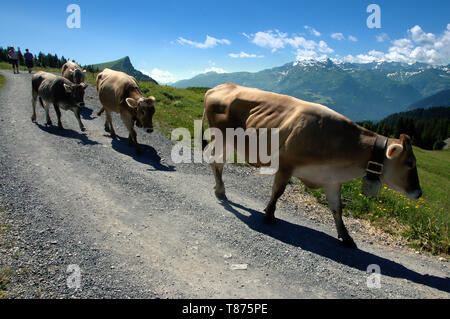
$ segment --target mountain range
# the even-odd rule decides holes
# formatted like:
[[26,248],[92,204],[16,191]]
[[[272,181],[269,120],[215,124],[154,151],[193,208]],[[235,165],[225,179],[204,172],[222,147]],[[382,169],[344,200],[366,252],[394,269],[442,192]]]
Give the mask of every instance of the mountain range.
[[114,61],[97,64],[91,65],[87,67],[95,72],[99,72],[106,68],[127,73],[127,74],[135,77],[139,81],[147,81],[152,82],[157,84],[157,82],[151,77],[144,74],[140,71],[135,69],[131,62],[130,58],[127,56],[120,59]]
[[379,120],[393,113],[404,111],[416,102],[444,90],[450,89],[450,66],[433,66],[421,63],[409,64],[393,62],[376,62],[363,64],[339,62],[328,59],[320,61],[314,60],[298,61],[281,66],[253,73],[249,72],[219,73],[213,72],[198,75],[190,79],[176,82],[172,85],[179,88],[194,87],[213,87],[222,83],[231,82],[241,85],[289,95],[305,100],[323,104],[345,115],[355,121],[374,120]]
[[420,100],[412,104],[408,107],[408,110],[413,110],[418,108],[422,108],[426,109],[428,108],[437,106],[450,107],[450,89],[446,89],[448,90],[443,90],[435,94]]

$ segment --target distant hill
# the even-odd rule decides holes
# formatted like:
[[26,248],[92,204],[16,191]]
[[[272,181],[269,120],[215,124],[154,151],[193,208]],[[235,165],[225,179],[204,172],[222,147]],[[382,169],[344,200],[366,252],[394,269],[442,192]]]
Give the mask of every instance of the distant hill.
[[450,89],[448,89],[439,92],[433,95],[420,100],[412,104],[408,107],[408,110],[413,110],[419,108],[428,108],[432,107],[441,106],[447,107],[450,106]]
[[450,107],[432,107],[427,109],[423,108],[418,108],[413,110],[402,112],[397,113],[390,115],[382,120],[381,122],[384,122],[390,125],[396,125],[399,118],[406,118],[414,120],[423,120],[421,121],[431,120],[450,119]]
[[114,61],[103,63],[91,65],[87,66],[88,70],[92,68],[93,71],[101,71],[107,68],[118,71],[126,72],[127,74],[135,77],[139,81],[148,81],[157,84],[157,82],[152,78],[135,69],[131,62],[129,57],[127,56],[125,57]]
[[412,139],[413,144],[422,148],[432,150],[440,150],[446,145],[444,141],[450,136],[450,107],[432,107],[427,109],[421,108],[405,112],[396,113],[389,116],[375,124],[369,121],[364,122],[359,124],[371,130],[383,135],[398,138],[400,134],[404,133],[409,135]]
[[198,75],[188,80],[177,81],[173,86],[183,88],[195,86],[206,87],[213,87],[222,83],[231,82],[242,85],[289,95],[305,100],[323,104],[345,115],[354,121],[375,120],[380,120],[390,114],[406,110],[410,104],[445,89],[450,89],[450,75],[449,66],[433,67],[423,63],[407,64],[392,62],[377,62],[365,64],[347,63],[340,63],[329,59],[321,61],[312,60],[289,63],[282,66],[253,73],[247,72],[223,73],[219,74],[214,72]]

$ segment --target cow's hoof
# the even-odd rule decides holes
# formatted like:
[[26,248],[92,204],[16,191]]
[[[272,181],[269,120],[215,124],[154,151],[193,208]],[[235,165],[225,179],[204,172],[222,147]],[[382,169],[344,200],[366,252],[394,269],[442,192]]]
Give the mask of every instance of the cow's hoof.
[[82,132],[85,132],[86,130],[86,128],[84,127],[82,127],[80,128]]
[[341,243],[345,248],[348,248],[357,249],[357,245],[355,243],[352,238],[345,238],[347,239],[343,239]]
[[36,118],[35,117],[31,117],[31,120],[34,124],[36,122]]
[[218,200],[222,201],[226,201],[227,199],[227,197],[225,193],[221,193],[215,192],[215,195]]
[[111,133],[110,135],[112,139],[116,139],[116,137],[117,137],[115,133]]
[[58,125],[58,129],[63,130],[64,129],[62,125]]
[[46,122],[46,126],[52,126],[53,125],[51,121],[50,122]]
[[276,218],[274,216],[270,216],[266,215],[264,217],[264,223],[268,225],[275,225],[276,223]]
[[110,131],[109,127],[105,126],[104,130],[106,130],[104,131],[109,133]]

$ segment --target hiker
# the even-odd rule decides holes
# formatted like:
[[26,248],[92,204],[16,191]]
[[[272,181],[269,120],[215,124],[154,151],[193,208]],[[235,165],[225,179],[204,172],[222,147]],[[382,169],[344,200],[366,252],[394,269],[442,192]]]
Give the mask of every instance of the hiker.
[[16,70],[17,70],[17,74],[19,74],[18,59],[18,55],[17,51],[15,51],[14,47],[10,47],[10,48],[8,51],[8,57],[12,66],[14,74],[16,74]]
[[29,49],[26,49],[26,53],[24,54],[25,62],[26,65],[28,69],[29,74],[30,73],[32,73],[33,63],[33,54],[29,52]]

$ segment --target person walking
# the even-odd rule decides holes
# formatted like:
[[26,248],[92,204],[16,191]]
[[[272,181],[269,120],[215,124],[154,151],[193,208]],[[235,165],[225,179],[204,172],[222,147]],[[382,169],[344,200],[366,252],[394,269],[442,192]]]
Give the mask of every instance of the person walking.
[[25,62],[26,65],[28,69],[29,73],[32,73],[32,69],[34,65],[33,64],[33,54],[29,52],[29,49],[26,49],[26,53],[24,54]]
[[15,51],[14,47],[10,47],[10,48],[8,51],[8,57],[12,66],[14,74],[16,74],[16,70],[17,70],[17,74],[19,74],[18,59],[18,55],[17,51]]

